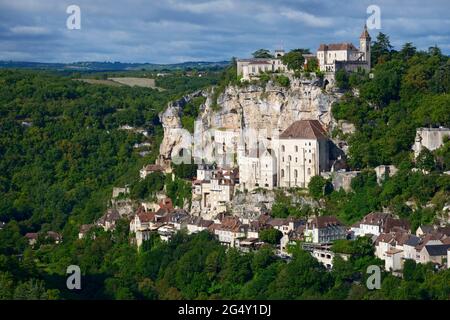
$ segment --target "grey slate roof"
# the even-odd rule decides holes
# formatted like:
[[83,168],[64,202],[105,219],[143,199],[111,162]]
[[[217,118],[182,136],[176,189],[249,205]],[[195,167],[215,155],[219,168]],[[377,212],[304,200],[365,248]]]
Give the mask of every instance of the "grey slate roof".
[[411,235],[407,241],[406,240],[405,245],[413,246],[413,247],[417,246],[420,242],[421,239],[419,237],[412,235]]
[[447,255],[447,252],[450,247],[450,244],[443,244],[441,245],[427,245],[426,244],[425,249],[429,254],[431,256],[443,256]]

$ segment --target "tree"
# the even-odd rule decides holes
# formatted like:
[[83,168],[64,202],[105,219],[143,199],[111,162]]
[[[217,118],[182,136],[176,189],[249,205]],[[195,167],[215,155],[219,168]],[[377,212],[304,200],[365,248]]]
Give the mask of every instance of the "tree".
[[281,61],[286,65],[289,70],[296,71],[302,70],[304,65],[305,58],[303,57],[304,49],[295,49],[281,57]]
[[270,229],[265,229],[260,231],[259,236],[262,241],[275,245],[279,244],[281,239],[283,236],[282,232],[274,228],[268,228]]
[[319,199],[325,195],[327,195],[331,193],[332,189],[332,184],[327,180],[321,176],[313,176],[310,181],[308,185],[308,189],[311,196],[315,199]]
[[270,52],[270,50],[264,49],[260,49],[256,51],[251,55],[255,58],[273,58],[273,56]]
[[416,48],[411,42],[406,42],[408,43],[405,43],[399,53],[399,54],[404,60],[408,60],[409,59],[416,54],[417,49]]
[[434,170],[435,166],[435,160],[433,155],[431,151],[424,147],[420,152],[416,160],[416,164],[417,168],[430,172],[430,171]]
[[336,86],[342,90],[348,90],[350,86],[349,85],[349,76],[345,70],[343,69],[341,69],[337,71],[335,77],[336,82]]
[[374,66],[383,61],[386,61],[390,59],[390,55],[393,47],[390,43],[389,36],[381,32],[377,35],[376,41],[373,42],[371,49],[371,65]]
[[290,81],[288,77],[283,75],[280,75],[275,78],[275,82],[279,85],[286,88],[290,86]]

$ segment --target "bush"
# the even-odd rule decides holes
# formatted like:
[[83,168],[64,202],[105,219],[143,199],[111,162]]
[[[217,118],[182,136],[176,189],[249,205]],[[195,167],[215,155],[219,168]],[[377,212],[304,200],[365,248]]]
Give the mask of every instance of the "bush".
[[275,78],[275,82],[279,85],[286,88],[290,86],[290,81],[288,77],[283,75],[280,75]]

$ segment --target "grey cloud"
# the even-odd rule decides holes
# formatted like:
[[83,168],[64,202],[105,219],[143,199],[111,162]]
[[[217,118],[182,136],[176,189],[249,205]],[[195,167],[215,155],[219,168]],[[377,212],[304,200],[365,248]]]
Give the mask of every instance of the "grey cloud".
[[[394,45],[399,46],[408,41],[423,49],[436,44],[449,54],[450,20],[444,13],[449,11],[450,3],[446,0],[429,1],[426,6],[420,0],[401,0],[397,1],[377,0],[324,1],[320,0],[169,0],[162,1],[126,0],[109,1],[105,0],[28,0],[14,1],[0,0],[0,59],[64,62],[87,60],[109,60],[113,61],[169,63],[187,60],[227,60],[233,56],[242,57],[261,47],[272,49],[282,44],[286,49],[301,47],[316,49],[320,43],[346,41],[356,43],[367,16],[366,9],[371,3],[381,7],[382,31],[389,35]],[[82,16],[82,30],[67,30],[65,25],[68,15],[65,11],[69,4],[80,5]],[[373,38],[379,32],[371,31]]]

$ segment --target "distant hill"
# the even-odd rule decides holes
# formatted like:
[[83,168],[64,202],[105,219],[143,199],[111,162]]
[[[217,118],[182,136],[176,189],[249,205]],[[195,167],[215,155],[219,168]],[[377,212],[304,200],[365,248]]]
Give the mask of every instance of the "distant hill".
[[116,71],[139,70],[143,69],[148,70],[172,70],[199,69],[197,70],[205,69],[226,67],[229,63],[228,61],[210,62],[199,61],[197,62],[186,62],[174,64],[163,64],[141,63],[102,62],[89,62],[59,63],[47,63],[19,61],[0,61],[0,68],[12,68],[35,69],[43,69],[65,71]]

